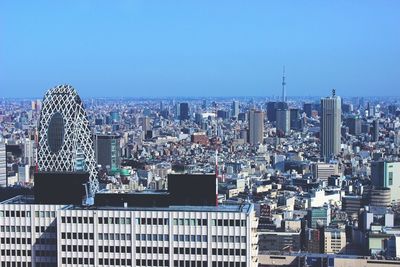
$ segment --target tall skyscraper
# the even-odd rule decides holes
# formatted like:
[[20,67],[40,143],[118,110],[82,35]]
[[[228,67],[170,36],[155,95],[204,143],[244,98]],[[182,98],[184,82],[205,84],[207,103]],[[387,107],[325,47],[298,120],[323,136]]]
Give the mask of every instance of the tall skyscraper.
[[340,152],[341,140],[341,98],[336,95],[333,89],[331,97],[322,98],[321,101],[321,112],[322,110],[320,126],[321,156],[327,161]]
[[7,176],[6,159],[6,144],[0,141],[0,187],[6,187],[7,185]]
[[112,173],[118,172],[120,165],[120,136],[116,135],[95,135],[94,145],[95,147],[96,162],[101,165],[105,168]]
[[285,135],[290,132],[290,115],[289,110],[285,109],[280,109],[276,111],[276,127],[277,133]]
[[[93,144],[89,123],[82,101],[73,87],[69,85],[59,85],[47,91],[44,97],[39,123],[39,130],[38,163],[39,172],[52,173],[72,173],[77,171],[77,167],[82,167],[84,171],[89,174],[89,189],[92,196],[98,189],[98,185],[97,174]],[[54,178],[54,187],[57,183]],[[81,162],[85,166],[79,166]]]
[[371,133],[372,139],[373,142],[377,142],[379,139],[379,123],[378,119],[375,119],[372,123]]
[[179,107],[180,120],[188,120],[190,118],[189,111],[189,104],[187,103],[181,103],[180,102]]
[[249,113],[249,142],[251,145],[255,145],[263,143],[264,123],[264,114],[262,111],[256,110],[250,110]]
[[239,112],[239,101],[234,101],[232,102],[231,113],[231,117],[238,118]]

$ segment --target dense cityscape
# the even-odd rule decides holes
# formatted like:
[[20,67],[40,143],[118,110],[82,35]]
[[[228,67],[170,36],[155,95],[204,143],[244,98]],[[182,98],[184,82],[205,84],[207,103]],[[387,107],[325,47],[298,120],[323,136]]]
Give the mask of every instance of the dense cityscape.
[[132,266],[350,266],[373,266],[381,264],[400,264],[400,214],[397,204],[400,199],[400,120],[399,98],[340,97],[340,90],[326,90],[328,97],[286,97],[284,75],[282,81],[282,97],[249,98],[93,99],[82,99],[71,85],[60,85],[46,92],[43,99],[2,99],[0,113],[1,144],[0,149],[0,180],[2,201],[0,205],[0,266]]

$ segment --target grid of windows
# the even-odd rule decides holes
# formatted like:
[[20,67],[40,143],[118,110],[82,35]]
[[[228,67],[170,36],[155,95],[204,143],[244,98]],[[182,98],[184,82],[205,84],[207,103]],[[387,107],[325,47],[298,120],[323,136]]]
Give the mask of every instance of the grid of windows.
[[[31,212],[29,211],[2,211],[4,210],[0,211],[0,217],[13,217],[11,218],[18,217],[29,217],[31,216]],[[54,213],[55,215],[55,212]]]
[[178,241],[195,242],[207,242],[207,235],[174,235],[174,241]]
[[245,227],[246,225],[246,220],[242,220],[236,219],[237,220],[231,219],[213,219],[212,222],[212,226],[240,226]]
[[169,219],[167,218],[136,218],[136,224],[139,225],[169,225]]
[[122,218],[104,217],[99,217],[98,219],[98,223],[101,224],[123,224],[121,225],[127,224],[131,224],[131,219],[129,218]]
[[173,225],[182,225],[199,226],[208,226],[207,219],[173,219]]
[[169,235],[165,234],[136,234],[136,240],[139,241],[169,241]]
[[131,240],[131,234],[127,234],[109,233],[99,233],[98,235],[98,239],[101,240]]
[[99,265],[112,266],[122,266],[126,265],[131,266],[132,264],[132,260],[130,259],[122,259],[104,258],[100,258],[99,261]]

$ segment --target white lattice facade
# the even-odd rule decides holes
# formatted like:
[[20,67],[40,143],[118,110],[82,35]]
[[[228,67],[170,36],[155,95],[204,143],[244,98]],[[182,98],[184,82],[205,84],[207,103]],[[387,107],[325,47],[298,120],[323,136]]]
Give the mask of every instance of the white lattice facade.
[[98,188],[98,184],[96,166],[93,147],[93,142],[88,120],[81,100],[74,88],[69,85],[59,85],[46,92],[43,101],[39,124],[39,136],[38,163],[39,171],[48,172],[72,172],[77,170],[79,160],[78,155],[83,155],[83,169],[89,173],[90,185],[90,192],[93,196]]

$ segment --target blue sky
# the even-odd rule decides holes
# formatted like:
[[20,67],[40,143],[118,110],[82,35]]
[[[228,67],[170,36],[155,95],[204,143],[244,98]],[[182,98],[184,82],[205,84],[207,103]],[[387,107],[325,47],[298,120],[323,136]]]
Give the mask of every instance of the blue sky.
[[134,97],[181,96],[275,96],[280,94],[281,87],[282,65],[286,66],[288,96],[329,95],[331,88],[336,88],[339,95],[348,96],[400,95],[400,1],[284,1],[217,1],[213,0],[175,1],[162,0],[128,1],[70,1],[27,1],[1,0],[0,5],[0,92],[3,97],[42,97],[46,90],[60,83],[71,83],[83,97],[97,96]]

